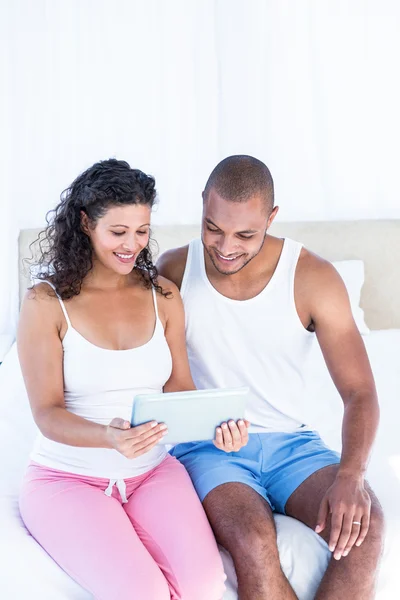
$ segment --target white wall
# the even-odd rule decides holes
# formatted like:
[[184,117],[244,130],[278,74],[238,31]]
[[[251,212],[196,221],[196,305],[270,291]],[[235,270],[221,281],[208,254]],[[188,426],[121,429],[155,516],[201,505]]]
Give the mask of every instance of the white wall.
[[16,273],[18,229],[43,226],[45,213],[57,204],[60,193],[80,172],[98,160],[116,156],[156,176],[161,204],[153,219],[162,224],[199,222],[201,211],[201,192],[208,175],[218,161],[231,153],[250,153],[269,164],[276,183],[276,197],[282,220],[310,220],[375,218],[400,218],[398,175],[400,128],[399,107],[400,3],[395,0],[163,0],[0,0],[0,270],[2,274],[0,300],[0,338],[8,340],[14,335],[18,311]]
[[[18,186],[12,190],[13,204],[19,206],[19,222],[21,227],[41,225],[45,212],[57,202],[60,193],[78,173],[99,159],[117,156],[156,176],[165,201],[160,218],[167,222],[196,218],[187,207],[180,216],[179,202],[193,202],[206,173],[217,158],[215,153],[216,121],[216,75],[215,52],[212,44],[214,27],[212,2],[191,3],[184,0],[168,2],[146,0],[142,2],[69,0],[62,1],[16,0],[8,4],[8,36],[11,66],[7,81],[12,99],[10,137],[13,181],[18,180]],[[202,39],[212,41],[203,46]],[[206,148],[211,141],[210,153]]]
[[264,158],[271,167],[277,184],[277,200],[282,209],[279,217],[288,220],[309,220],[400,217],[400,206],[397,179],[399,158],[400,115],[400,2],[384,0],[357,0],[259,1],[223,0],[217,4],[218,42],[217,53],[220,57],[221,73],[219,122],[222,154],[245,151]]
[[397,177],[400,93],[398,59],[400,55],[400,4],[395,0],[201,0],[9,0],[2,4],[3,39],[9,53],[5,82],[11,107],[5,139],[8,157],[9,197],[20,227],[41,226],[46,211],[57,203],[59,194],[79,172],[97,160],[115,155],[156,176],[161,202],[155,220],[165,223],[198,221],[200,214],[200,192],[210,171],[219,159],[233,153],[252,153],[267,162],[274,175],[282,217],[286,220],[400,217]]

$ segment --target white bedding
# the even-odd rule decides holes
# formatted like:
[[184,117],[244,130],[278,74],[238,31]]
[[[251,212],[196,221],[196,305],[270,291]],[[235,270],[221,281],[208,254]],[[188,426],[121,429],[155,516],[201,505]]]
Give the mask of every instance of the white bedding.
[[[19,486],[36,433],[30,412],[14,346],[0,367],[0,506],[0,596],[9,600],[20,600],[27,598],[46,600],[89,600],[91,596],[67,576],[40,547],[26,531],[19,516],[17,501]],[[387,539],[376,600],[395,600],[398,596],[396,557],[400,556],[400,436],[398,431],[400,420],[400,410],[398,403],[400,388],[400,330],[372,331],[364,338],[374,372],[381,404],[381,425],[368,473],[368,478],[382,503],[387,518]],[[282,565],[300,600],[312,600],[319,580],[326,566],[329,554],[325,544],[311,530],[287,517],[277,516],[278,540]],[[318,429],[328,444],[340,450],[341,402],[327,372],[319,349],[315,347],[309,367],[308,379],[309,423]],[[230,557],[222,553],[228,577],[228,589],[223,600],[236,600],[235,577]]]

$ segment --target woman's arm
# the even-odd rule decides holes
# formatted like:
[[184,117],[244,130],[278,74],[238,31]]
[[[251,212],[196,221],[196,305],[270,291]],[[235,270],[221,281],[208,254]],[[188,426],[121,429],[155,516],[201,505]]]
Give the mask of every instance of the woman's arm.
[[[164,387],[164,392],[184,391],[196,389],[191,375],[186,346],[185,333],[185,320],[183,303],[177,286],[163,277],[159,277],[163,289],[171,291],[172,296],[162,298],[161,302],[165,324],[165,334],[171,353],[173,366],[171,375]],[[218,448],[226,452],[237,451],[248,443],[248,428],[251,424],[246,421],[230,421],[216,428],[216,437],[213,444]]]
[[178,288],[170,281],[161,276],[163,290],[171,291],[172,295],[168,297],[163,297],[160,303],[162,312],[162,319],[164,323],[165,336],[172,356],[172,372],[170,377],[164,386],[164,392],[171,392],[192,390],[196,389],[191,375],[186,346],[185,331],[185,321],[183,303]]
[[161,439],[162,433],[158,424],[152,427],[150,423],[136,428],[130,428],[130,424],[116,418],[107,426],[95,423],[73,414],[66,410],[64,398],[63,363],[63,351],[60,335],[63,315],[57,298],[48,294],[48,285],[43,283],[28,291],[25,297],[21,310],[17,339],[18,354],[34,420],[44,436],[54,441],[73,446],[84,447],[113,448],[131,458],[147,451]]

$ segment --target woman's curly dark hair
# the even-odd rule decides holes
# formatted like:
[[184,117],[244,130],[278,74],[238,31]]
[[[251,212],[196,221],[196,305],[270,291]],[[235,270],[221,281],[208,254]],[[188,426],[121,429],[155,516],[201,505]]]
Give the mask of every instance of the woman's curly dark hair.
[[[153,207],[156,198],[155,179],[137,169],[132,169],[127,162],[113,159],[98,162],[78,176],[69,188],[62,193],[60,203],[46,215],[47,227],[40,234],[35,243],[39,245],[39,256],[34,262],[38,271],[35,275],[36,279],[51,281],[62,299],[68,299],[80,293],[83,280],[93,265],[93,251],[90,239],[84,232],[81,226],[81,211],[87,214],[91,227],[104,215],[111,206],[142,204]],[[134,268],[141,277],[146,288],[153,287],[160,293],[168,297],[169,292],[164,292],[158,282],[158,273],[153,261],[149,243],[138,256]]]

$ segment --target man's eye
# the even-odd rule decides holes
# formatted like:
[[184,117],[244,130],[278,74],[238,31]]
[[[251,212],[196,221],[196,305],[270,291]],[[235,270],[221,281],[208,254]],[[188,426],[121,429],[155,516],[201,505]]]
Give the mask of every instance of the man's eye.
[[246,236],[244,235],[240,235],[239,233],[239,237],[246,240],[249,239],[253,238],[255,236],[251,235]]
[[207,224],[207,228],[210,232],[217,233],[220,231],[217,229],[213,229],[209,226]]

